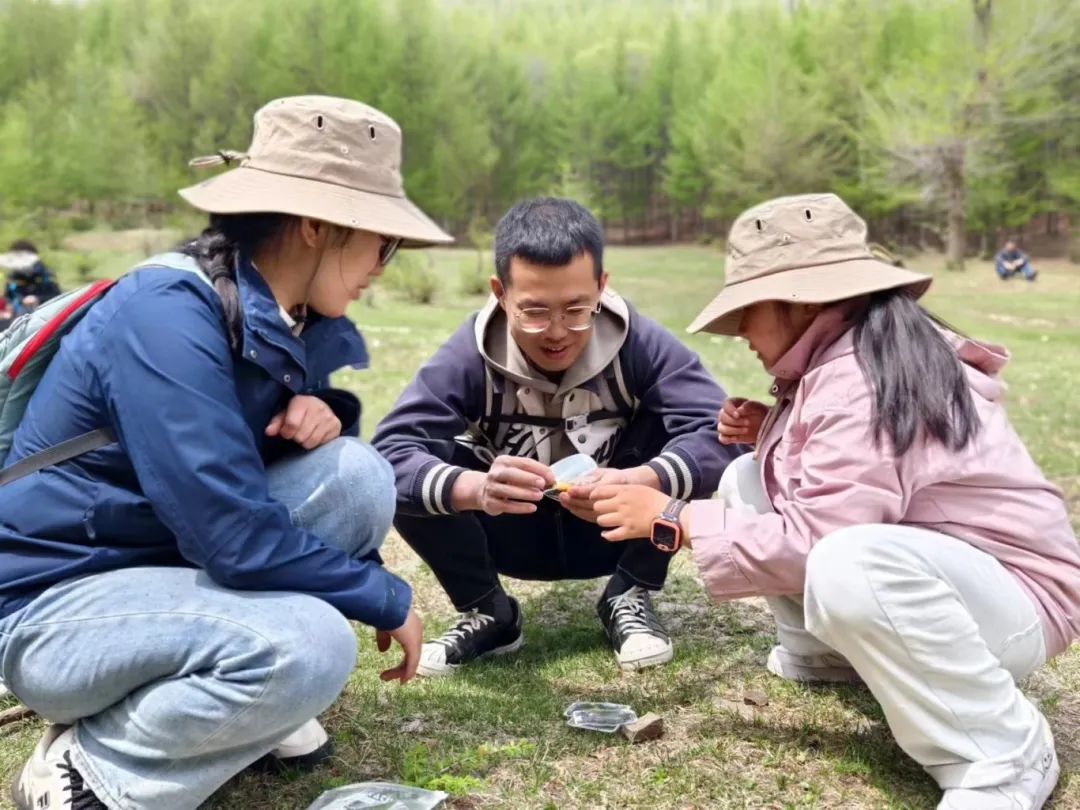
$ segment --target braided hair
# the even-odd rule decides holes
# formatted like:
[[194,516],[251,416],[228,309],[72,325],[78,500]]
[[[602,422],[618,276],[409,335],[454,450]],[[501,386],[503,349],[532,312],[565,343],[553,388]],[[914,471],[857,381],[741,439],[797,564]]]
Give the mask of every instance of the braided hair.
[[237,266],[240,255],[252,256],[266,246],[279,239],[298,222],[292,215],[277,213],[243,213],[239,214],[211,214],[208,226],[197,238],[181,246],[179,251],[195,259],[218,293],[224,309],[228,337],[233,351],[238,350],[242,342],[243,324],[243,313],[236,281]]

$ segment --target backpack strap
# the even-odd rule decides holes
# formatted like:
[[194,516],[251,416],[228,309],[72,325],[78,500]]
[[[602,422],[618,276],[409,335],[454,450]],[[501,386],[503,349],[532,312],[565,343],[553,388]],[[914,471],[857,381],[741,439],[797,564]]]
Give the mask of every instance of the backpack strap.
[[501,385],[497,383],[489,365],[485,361],[484,365],[485,377],[485,400],[484,411],[479,423],[482,434],[493,436],[502,420],[502,414],[504,393]]
[[575,430],[598,421],[626,416],[625,412],[610,410],[599,410],[567,418],[534,416],[526,414],[496,414],[493,421],[496,425],[503,424],[529,425],[539,427],[562,428],[568,430]]
[[94,283],[47,323],[28,341],[6,373],[11,380],[15,380],[23,369],[43,346],[49,343],[57,334],[61,332],[73,317],[81,317],[84,309],[98,300],[115,284],[115,280],[103,280]]
[[485,362],[485,409],[480,424],[483,431],[491,436],[500,426],[505,424],[575,430],[595,422],[611,419],[632,417],[636,407],[624,397],[618,356],[604,369],[603,374],[616,406],[614,410],[603,409],[567,418],[535,416],[522,413],[504,414],[505,380],[496,381],[489,366]]
[[[118,440],[111,427],[102,427],[77,436],[26,457],[0,472],[0,486],[106,446]],[[71,328],[72,322],[78,319],[115,284],[117,280],[102,280],[91,285],[31,338],[7,371],[8,376],[13,382],[29,362],[58,335]],[[194,258],[177,252],[170,252],[153,257],[136,266],[132,271],[152,267],[188,271],[212,288],[212,283]]]
[[637,409],[637,402],[633,400],[626,386],[622,371],[620,356],[616,355],[614,359],[604,370],[603,375],[608,386],[609,391],[615,403],[616,409],[620,415],[632,417]]
[[49,466],[56,465],[118,441],[111,428],[99,428],[65,441],[22,459],[18,462],[0,472],[0,487],[39,471]]

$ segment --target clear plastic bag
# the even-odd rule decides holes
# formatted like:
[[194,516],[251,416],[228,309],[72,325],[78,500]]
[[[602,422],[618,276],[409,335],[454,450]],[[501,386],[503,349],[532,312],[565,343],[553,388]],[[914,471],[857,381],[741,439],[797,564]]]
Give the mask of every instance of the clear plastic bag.
[[564,714],[570,727],[607,733],[613,733],[626,724],[636,721],[638,717],[635,711],[628,706],[623,704],[588,702],[575,702],[565,709]]
[[596,462],[591,456],[584,454],[575,454],[554,463],[551,467],[552,472],[556,478],[556,486],[545,491],[546,496],[557,500],[563,491],[578,480],[599,467]]
[[364,782],[346,786],[329,791],[320,796],[307,810],[433,810],[441,805],[449,795],[445,793],[386,782]]

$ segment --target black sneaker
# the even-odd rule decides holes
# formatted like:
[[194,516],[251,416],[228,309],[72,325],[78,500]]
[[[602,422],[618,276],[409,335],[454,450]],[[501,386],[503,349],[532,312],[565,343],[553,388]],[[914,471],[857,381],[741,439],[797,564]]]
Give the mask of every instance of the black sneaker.
[[673,656],[673,647],[669,636],[654,611],[648,590],[633,585],[625,592],[612,597],[602,596],[597,606],[597,611],[613,649],[620,667],[624,670],[636,670],[669,662]]
[[439,638],[423,644],[418,674],[428,677],[438,677],[450,675],[460,666],[474,660],[490,656],[509,654],[518,651],[524,643],[522,628],[522,615],[518,602],[510,596],[514,617],[509,624],[497,624],[494,617],[472,610],[461,614],[455,624]]

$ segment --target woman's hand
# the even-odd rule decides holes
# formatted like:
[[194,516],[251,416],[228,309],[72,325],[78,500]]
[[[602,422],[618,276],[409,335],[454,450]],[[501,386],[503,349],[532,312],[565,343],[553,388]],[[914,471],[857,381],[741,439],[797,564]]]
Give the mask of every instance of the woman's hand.
[[650,487],[642,485],[604,485],[592,490],[593,508],[597,516],[597,524],[606,530],[601,533],[605,540],[616,542],[651,537],[653,522],[663,511],[671,500],[670,496]]
[[755,445],[762,425],[769,409],[764,403],[742,398],[730,398],[725,401],[719,414],[718,425],[719,441],[723,444],[740,444]]
[[285,410],[273,417],[265,431],[265,435],[269,437],[279,436],[284,439],[293,441],[308,450],[312,450],[341,436],[342,424],[329,406],[321,398],[305,395],[297,395],[290,400]]
[[404,658],[396,667],[383,671],[379,678],[384,681],[398,680],[401,684],[405,684],[414,677],[419,664],[423,638],[423,630],[422,623],[414,609],[410,608],[405,623],[398,629],[391,631],[376,631],[376,642],[379,652],[384,653],[389,650],[392,640],[396,640],[403,650]]
[[660,486],[659,478],[654,470],[647,465],[623,470],[611,468],[601,468],[587,474],[559,497],[561,505],[581,520],[597,524],[597,515],[595,511],[592,496],[595,490],[606,485],[623,485],[640,484],[658,490]]

